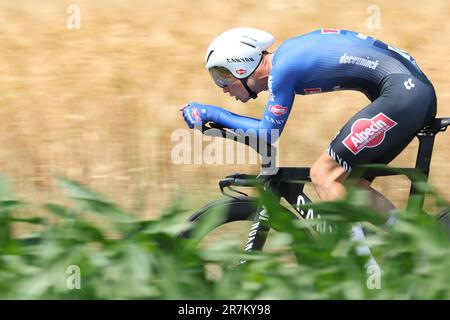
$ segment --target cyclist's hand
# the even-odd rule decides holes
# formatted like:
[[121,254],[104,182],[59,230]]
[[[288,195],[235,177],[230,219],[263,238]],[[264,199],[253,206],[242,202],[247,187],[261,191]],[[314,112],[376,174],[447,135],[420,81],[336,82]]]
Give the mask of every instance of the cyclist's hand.
[[190,128],[194,128],[194,126],[200,126],[208,122],[217,122],[220,112],[222,109],[218,107],[210,105],[201,104],[196,102],[191,102],[186,105],[179,109],[181,110],[185,121]]

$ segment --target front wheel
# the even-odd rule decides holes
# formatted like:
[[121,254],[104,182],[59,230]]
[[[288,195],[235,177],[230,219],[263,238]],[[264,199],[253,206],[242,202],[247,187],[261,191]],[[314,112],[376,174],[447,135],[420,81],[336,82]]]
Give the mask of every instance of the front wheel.
[[[232,198],[222,199],[208,204],[190,216],[187,221],[192,224],[189,228],[178,235],[181,238],[189,239],[195,237],[200,241],[204,237],[222,227],[237,222],[253,222],[258,209],[258,199],[253,197],[238,197]],[[297,215],[285,208],[277,214],[285,214],[291,219],[298,219]],[[308,237],[313,237],[309,231],[304,231],[308,233]],[[281,230],[277,230],[277,227],[271,227],[278,231],[283,231]],[[250,229],[246,229],[247,233]],[[302,232],[300,228],[298,232]]]
[[[214,246],[224,236],[232,236],[233,240],[237,241],[243,244],[246,240],[246,233],[249,229],[257,210],[257,199],[249,197],[231,199],[222,199],[208,204],[193,214],[188,218],[189,228],[178,235],[182,239],[195,239],[196,245],[204,248]],[[208,278],[218,280],[222,278],[223,272],[223,265],[211,262],[205,264]]]
[[[188,220],[191,224],[189,228],[178,235],[180,238],[197,240],[197,245],[204,248],[213,246],[221,241],[225,237],[229,238],[237,244],[244,247],[252,230],[252,224],[258,209],[258,199],[251,197],[240,197],[232,199],[223,199],[210,203],[193,214]],[[208,272],[208,276],[217,279],[221,279],[222,269],[216,264],[212,263],[207,266]],[[291,263],[298,263],[299,259],[292,249],[292,255],[287,255],[286,262]],[[276,214],[286,214],[291,219],[297,219],[298,217],[286,208]],[[311,237],[306,230],[298,229],[298,232],[307,232],[306,236]],[[271,234],[274,232],[269,232],[268,242],[271,243]],[[272,247],[269,251],[281,249]],[[280,231],[276,226],[271,230]]]
[[222,199],[208,204],[190,216],[187,221],[191,223],[191,227],[179,234],[179,237],[187,239],[192,238],[198,226],[201,226],[203,221],[209,220],[214,221],[202,232],[205,235],[222,226],[223,225],[238,221],[253,221],[255,215],[257,210],[257,199],[250,197],[239,197],[241,198],[227,199]]

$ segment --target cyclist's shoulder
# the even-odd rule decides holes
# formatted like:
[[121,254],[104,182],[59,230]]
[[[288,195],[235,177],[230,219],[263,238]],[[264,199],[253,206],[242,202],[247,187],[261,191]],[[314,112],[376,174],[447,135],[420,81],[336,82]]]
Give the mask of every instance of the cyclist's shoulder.
[[[305,58],[320,54],[320,40],[316,39],[321,30],[321,29],[298,35],[285,39],[277,48],[273,54],[272,67],[271,74],[275,77],[282,79],[288,77],[291,79],[297,75],[306,68]],[[287,77],[283,77],[284,74]]]
[[316,34],[317,30],[302,34],[296,35],[288,38],[283,41],[278,48],[277,51],[285,53],[285,51],[287,52],[294,47],[299,48],[300,48],[308,44],[314,36]]
[[281,43],[273,53],[272,68],[273,66],[272,72],[276,74],[291,71],[296,69],[301,61],[299,57],[303,55],[307,50],[311,50],[310,44],[303,40],[309,34],[305,34],[288,38]]
[[273,54],[272,64],[272,68],[270,72],[274,87],[283,86],[289,83],[295,84],[294,83],[300,80],[307,66],[306,65],[304,57],[309,56],[315,51],[315,46],[312,42],[311,36],[318,31],[313,31],[308,33],[297,35],[286,39],[280,44]]
[[350,38],[363,37],[367,38],[368,37],[361,34],[350,30],[333,28],[322,28],[288,38],[282,42],[275,52],[274,61],[287,61],[292,60],[299,61],[298,56],[301,54],[315,55],[320,55],[323,49],[331,45],[333,46],[342,44],[343,45],[348,45],[349,43],[348,39],[344,40],[346,38]]

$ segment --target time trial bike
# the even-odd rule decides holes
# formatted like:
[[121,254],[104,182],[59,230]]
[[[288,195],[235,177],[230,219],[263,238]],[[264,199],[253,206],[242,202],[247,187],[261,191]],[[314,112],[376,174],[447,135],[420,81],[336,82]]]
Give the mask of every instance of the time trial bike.
[[[220,191],[227,197],[209,203],[190,216],[188,220],[191,226],[178,235],[183,238],[191,238],[195,232],[197,226],[207,219],[216,222],[208,225],[208,229],[202,233],[202,237],[225,225],[240,221],[252,221],[244,247],[245,251],[259,251],[264,248],[271,226],[270,221],[272,217],[258,198],[249,196],[235,187],[252,187],[263,186],[265,192],[272,194],[276,201],[286,200],[283,204],[286,214],[293,219],[308,219],[317,218],[313,210],[308,210],[307,205],[312,203],[311,199],[305,192],[305,184],[311,181],[309,167],[277,167],[275,162],[277,149],[272,145],[255,141],[252,137],[248,137],[210,123],[210,127],[203,125],[201,129],[203,134],[215,137],[220,137],[240,142],[254,149],[261,157],[261,170],[259,175],[244,174],[238,173],[230,175],[219,181]],[[411,181],[411,185],[408,200],[415,198],[414,203],[423,209],[425,196],[421,186],[428,181],[431,159],[435,138],[438,133],[445,131],[450,124],[450,118],[437,118],[416,134],[419,144],[415,167],[411,168],[371,168],[360,170],[359,175],[369,178],[404,175]],[[450,216],[448,206],[439,213],[433,216],[450,232]],[[329,226],[318,223],[312,233],[326,232]],[[220,215],[220,219],[211,219],[212,215]],[[311,233],[311,230],[303,229],[304,232]],[[308,237],[316,237],[313,233]]]

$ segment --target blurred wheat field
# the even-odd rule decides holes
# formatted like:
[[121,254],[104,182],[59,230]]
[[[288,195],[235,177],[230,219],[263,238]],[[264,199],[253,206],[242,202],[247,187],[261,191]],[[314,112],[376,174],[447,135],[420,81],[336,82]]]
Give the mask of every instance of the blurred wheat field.
[[[203,66],[204,53],[210,41],[224,30],[239,26],[250,26],[268,30],[277,37],[275,48],[286,38],[324,27],[337,27],[363,32],[409,52],[434,84],[438,97],[438,116],[450,116],[450,54],[448,45],[450,38],[450,2],[442,0],[420,1],[377,1],[381,14],[381,29],[368,30],[367,25],[369,1],[315,1],[263,0],[214,2],[205,0],[183,1],[176,0],[124,1],[73,1],[81,10],[81,29],[70,30],[66,27],[68,2],[44,0],[30,1],[0,0],[0,171],[10,179],[18,196],[31,202],[41,203],[58,198],[59,192],[52,177],[63,175],[87,184],[126,208],[142,207],[145,218],[153,217],[174,198],[182,196],[189,206],[196,206],[218,196],[217,179],[234,172],[257,172],[258,167],[253,165],[176,165],[171,162],[172,131],[186,127],[178,110],[186,102],[195,101],[222,106],[234,112],[255,117],[261,117],[267,94],[261,94],[261,98],[244,105],[231,99],[214,86]],[[310,166],[346,120],[369,102],[362,94],[354,92],[338,92],[298,98],[280,143],[280,165]],[[430,180],[446,198],[450,200],[450,172],[449,157],[450,133],[437,136],[433,157]],[[399,204],[405,199],[409,186],[406,180],[389,178],[374,182],[375,186]],[[408,167],[414,163],[417,147],[416,140],[391,164]]]

